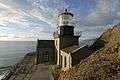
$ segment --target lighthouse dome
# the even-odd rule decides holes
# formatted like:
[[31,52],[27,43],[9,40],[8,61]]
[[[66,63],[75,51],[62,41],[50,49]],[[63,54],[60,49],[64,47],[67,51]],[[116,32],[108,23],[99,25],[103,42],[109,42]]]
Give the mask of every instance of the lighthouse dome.
[[64,15],[71,15],[72,17],[75,16],[71,13],[67,11],[69,10],[65,9],[64,12],[59,14],[59,16]]

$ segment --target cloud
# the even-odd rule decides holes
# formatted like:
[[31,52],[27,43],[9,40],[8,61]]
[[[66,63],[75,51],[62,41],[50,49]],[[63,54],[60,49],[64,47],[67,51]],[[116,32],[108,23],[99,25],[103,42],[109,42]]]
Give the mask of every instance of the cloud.
[[29,0],[31,3],[31,10],[29,12],[31,15],[39,19],[40,20],[41,20],[49,24],[49,25],[55,27],[53,26],[57,26],[56,21],[57,23],[57,16],[59,12],[60,9],[62,8],[63,9],[69,6],[64,2],[66,1],[62,0],[51,0],[53,1],[47,0]]
[[9,25],[9,23],[13,23],[27,26],[28,25],[25,21],[27,20],[24,19],[25,13],[24,12],[20,10],[15,8],[8,5],[6,5],[2,3],[0,3],[0,18],[1,16],[0,21],[0,25],[3,25],[4,27]]
[[[91,9],[87,15],[83,16],[79,14],[76,17],[74,21],[75,21],[75,24],[76,28],[74,29],[82,31],[82,34],[81,39],[86,39],[98,37],[106,30],[111,27],[113,27],[111,26],[120,22],[120,7],[119,3],[120,5],[120,0],[94,0],[96,4],[96,6],[95,7]],[[77,10],[80,10],[80,7],[78,7]],[[86,3],[87,5],[87,2]]]
[[[78,24],[76,25],[77,27],[84,26],[105,26],[111,24],[115,24],[114,20],[115,21],[120,21],[120,13],[119,15],[120,11],[120,7],[119,3],[120,5],[120,0],[92,0],[93,1],[96,3],[96,6],[90,9],[88,14],[84,16],[80,15],[81,14],[77,15],[77,17],[75,19],[75,24]],[[79,7],[75,9],[80,11],[81,8]],[[84,2],[81,0],[80,0],[80,2]],[[90,0],[88,0],[90,1],[92,1]],[[86,3],[87,5],[87,2]]]
[[99,26],[105,25],[112,24],[115,22],[113,21],[117,19],[118,21],[120,18],[119,14],[116,14],[120,12],[120,7],[119,3],[120,5],[120,0],[97,0],[97,4],[96,8],[92,10],[90,14],[86,17],[85,21],[87,25],[92,26],[96,26],[94,25]]
[[2,25],[0,25],[0,31],[3,30],[10,30],[10,28],[9,27],[5,27]]
[[[48,25],[50,24],[45,22],[47,21],[34,17],[36,16],[30,15],[28,14],[30,13],[25,12],[18,8],[15,8],[15,7],[8,4],[8,1],[7,3],[3,2],[4,3],[0,2],[0,7],[1,11],[0,16],[1,17],[0,20],[1,24],[0,22],[0,28],[2,31],[3,34],[5,32],[7,34],[13,34],[13,36],[9,35],[5,36],[7,37],[16,38],[33,38],[37,39],[38,38],[47,39],[52,37],[48,37],[53,35],[50,35],[54,32],[54,28],[51,27],[53,26]],[[50,30],[51,29],[53,30]],[[41,36],[42,35],[44,36]]]
[[[120,0],[86,0],[86,2],[82,0],[75,0],[73,1],[65,0],[24,0],[20,1],[22,0],[0,0],[0,33],[6,33],[5,36],[3,35],[0,36],[6,37],[6,34],[10,40],[11,39],[15,39],[16,38],[20,40],[23,38],[26,40],[34,40],[38,38],[41,39],[52,39],[52,33],[56,30],[58,18],[58,14],[63,11],[64,8],[68,8],[70,11],[74,13],[74,19],[75,31],[82,31],[82,35],[81,38],[85,39],[90,38],[94,38],[100,36],[101,33],[110,27],[109,25],[115,24],[119,22],[120,20]],[[11,34],[12,35],[7,35],[9,34]],[[80,3],[75,3],[78,2]],[[71,5],[72,3],[72,7]]]

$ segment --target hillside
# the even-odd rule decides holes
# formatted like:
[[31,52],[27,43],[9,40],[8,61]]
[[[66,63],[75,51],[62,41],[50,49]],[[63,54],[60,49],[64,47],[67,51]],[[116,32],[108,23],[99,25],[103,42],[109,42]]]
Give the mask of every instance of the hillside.
[[120,24],[114,26],[112,26],[114,27],[110,29],[103,33],[100,38],[97,39],[94,44],[90,47],[92,51],[93,49],[94,51],[94,53],[87,58],[83,60],[77,65],[75,66],[71,69],[67,71],[61,73],[59,79],[60,80],[120,80]]

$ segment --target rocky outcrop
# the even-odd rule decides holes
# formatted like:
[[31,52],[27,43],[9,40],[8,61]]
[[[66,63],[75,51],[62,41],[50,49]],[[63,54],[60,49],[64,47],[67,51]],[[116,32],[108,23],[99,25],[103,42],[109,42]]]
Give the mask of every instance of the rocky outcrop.
[[61,73],[59,79],[60,80],[120,80],[120,24],[116,25],[112,28],[103,33],[100,38],[96,40],[94,44],[90,47],[93,51],[94,49],[94,53],[87,58],[81,61],[80,63],[69,70]]
[[12,74],[9,79],[6,80],[30,80],[31,76],[32,76],[34,71],[35,71],[36,68],[35,63],[36,56],[34,52],[33,53],[29,53],[25,55],[25,56],[20,62],[16,64],[16,68],[12,73]]

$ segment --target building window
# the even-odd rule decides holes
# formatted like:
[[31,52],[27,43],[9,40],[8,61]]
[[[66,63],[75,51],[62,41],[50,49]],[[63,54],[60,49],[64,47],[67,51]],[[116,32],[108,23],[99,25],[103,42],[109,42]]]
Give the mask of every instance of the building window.
[[64,59],[64,67],[68,66],[67,65],[67,62],[65,61],[67,61],[65,56]]
[[66,21],[63,21],[63,24],[68,24],[70,22]]

